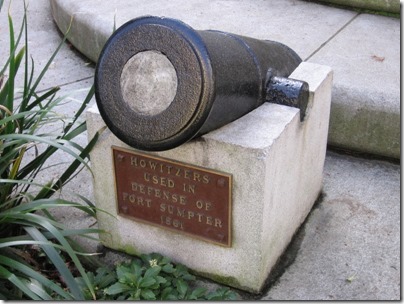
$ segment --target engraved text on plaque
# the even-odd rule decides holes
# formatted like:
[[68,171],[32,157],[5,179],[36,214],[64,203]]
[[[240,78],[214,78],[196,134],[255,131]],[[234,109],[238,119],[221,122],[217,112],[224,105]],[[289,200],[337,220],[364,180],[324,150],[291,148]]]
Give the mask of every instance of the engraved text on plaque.
[[115,173],[118,214],[136,219],[144,222],[180,232],[227,247],[231,247],[231,197],[232,175],[159,157],[113,147],[113,154]]

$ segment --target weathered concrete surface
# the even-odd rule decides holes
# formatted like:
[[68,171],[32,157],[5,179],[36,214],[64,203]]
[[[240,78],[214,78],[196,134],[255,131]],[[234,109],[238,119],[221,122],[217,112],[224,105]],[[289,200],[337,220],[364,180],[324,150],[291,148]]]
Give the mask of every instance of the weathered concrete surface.
[[367,160],[328,152],[325,165],[324,198],[313,210],[302,232],[301,243],[294,262],[262,299],[285,300],[397,300],[401,299],[400,272],[400,166],[383,161]]
[[365,14],[360,14],[335,37],[310,58],[310,62],[315,62],[329,65],[335,68],[335,84],[332,100],[332,115],[330,123],[329,143],[334,146],[376,154],[399,158],[400,152],[400,32],[399,19]]
[[185,2],[181,1],[134,1],[122,0],[111,2],[92,0],[51,0],[52,10],[56,22],[63,33],[67,29],[73,15],[73,20],[69,38],[78,49],[95,62],[103,45],[114,29],[114,19],[117,27],[130,19],[144,15],[166,16],[179,19],[198,30],[215,29],[258,38],[279,41],[291,47],[305,60],[331,66],[335,73],[329,140],[330,144],[346,149],[381,155],[400,159],[399,136],[400,129],[399,116],[400,95],[399,91],[400,75],[400,20],[388,17],[367,15],[314,3],[308,1],[292,0],[253,1],[249,0],[235,1],[212,1],[194,0]]
[[396,13],[400,13],[400,0],[316,0],[319,2],[341,5],[349,7],[371,10],[381,12]]
[[[330,299],[334,300],[345,299],[389,299],[400,300],[400,267],[400,165],[379,161],[351,157],[329,152],[326,157],[324,187],[326,200],[315,208],[301,233],[303,237],[293,242],[294,247],[301,248],[296,252],[289,250],[286,255],[295,255],[294,263],[285,269],[278,282],[265,292],[262,298],[278,300],[285,299]],[[94,73],[94,69],[86,66],[86,61],[67,47],[65,57],[55,65],[53,76],[49,78],[48,85],[58,85],[70,92],[71,90],[88,88],[93,80],[80,81],[86,71],[91,71],[87,75]],[[51,16],[49,0],[30,0],[31,9],[36,8],[30,17],[30,36],[45,35],[42,39],[57,34],[54,24],[50,22]],[[88,227],[94,223],[92,219],[74,210],[62,209],[58,214],[71,227]],[[92,195],[91,173],[84,171],[65,190],[73,190],[91,199]],[[47,61],[47,51],[56,48],[60,40],[51,40],[46,42],[46,47],[31,48],[36,61]],[[4,37],[7,21],[5,17],[7,2],[0,13],[0,41],[8,41]],[[107,250],[102,260],[111,264],[115,263],[120,255]],[[370,220],[363,208],[356,202],[376,212]],[[90,250],[96,250],[98,242],[85,242]],[[14,19],[20,18],[21,10],[14,9],[12,14]],[[353,201],[355,207],[350,211],[348,203],[343,202]],[[78,105],[83,96],[76,95],[75,99]],[[13,0],[13,7],[17,7],[20,1]],[[67,104],[72,110],[76,109],[75,104]],[[0,52],[6,52],[7,48],[1,47]],[[76,62],[72,69],[69,62]],[[66,85],[71,81],[75,82],[70,86]],[[328,199],[335,202],[327,203]],[[351,284],[345,279],[351,279]],[[252,298],[244,295],[248,299]]]

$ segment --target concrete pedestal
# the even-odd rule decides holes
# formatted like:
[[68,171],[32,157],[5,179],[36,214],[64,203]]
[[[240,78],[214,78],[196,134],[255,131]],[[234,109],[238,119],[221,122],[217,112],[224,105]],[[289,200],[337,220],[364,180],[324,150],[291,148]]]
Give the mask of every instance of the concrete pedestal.
[[[308,82],[310,90],[310,97],[305,120],[301,123],[298,109],[280,105],[267,103],[232,123],[172,150],[160,152],[146,153],[186,163],[232,174],[233,178],[231,219],[232,217],[232,247],[225,247],[118,215],[116,197],[112,152],[112,146],[132,149],[116,138],[107,128],[103,133],[91,154],[92,168],[94,176],[94,191],[97,208],[103,209],[109,213],[98,212],[99,228],[107,232],[99,236],[105,246],[131,254],[157,252],[187,266],[202,275],[224,284],[253,292],[259,292],[273,267],[289,243],[294,234],[306,217],[322,188],[322,175],[326,149],[329,120],[332,80],[332,70],[328,67],[304,62],[289,77]],[[87,111],[88,132],[90,137],[105,125],[95,106]]]

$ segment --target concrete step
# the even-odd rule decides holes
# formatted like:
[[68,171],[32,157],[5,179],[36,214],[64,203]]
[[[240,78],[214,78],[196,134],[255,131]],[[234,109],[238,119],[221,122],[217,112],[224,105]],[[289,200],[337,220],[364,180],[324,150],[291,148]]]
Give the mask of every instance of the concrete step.
[[185,2],[175,1],[165,2],[157,0],[147,1],[134,1],[124,0],[103,2],[91,0],[51,0],[51,4],[53,17],[61,31],[65,33],[71,22],[69,38],[73,45],[90,59],[96,61],[103,45],[116,27],[133,18],[145,15],[165,16],[179,19],[198,30],[215,29],[258,38],[279,41],[291,47],[306,61],[328,65],[334,70],[334,84],[329,134],[329,144],[341,148],[396,158],[400,157],[400,20],[395,18],[364,14],[305,1],[293,0],[253,1],[249,0],[233,1],[212,1],[192,0]]
[[380,13],[387,13],[400,14],[400,0],[317,0],[317,2],[321,2],[326,3],[359,9],[367,10],[371,10]]

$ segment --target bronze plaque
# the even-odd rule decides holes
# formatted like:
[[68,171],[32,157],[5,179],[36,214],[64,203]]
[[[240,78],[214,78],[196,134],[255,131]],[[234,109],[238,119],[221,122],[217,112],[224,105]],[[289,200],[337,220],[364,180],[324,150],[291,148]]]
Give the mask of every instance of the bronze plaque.
[[189,235],[227,247],[231,247],[231,203],[232,175],[159,157],[113,147],[117,201],[117,211],[119,215],[133,218],[137,220]]

